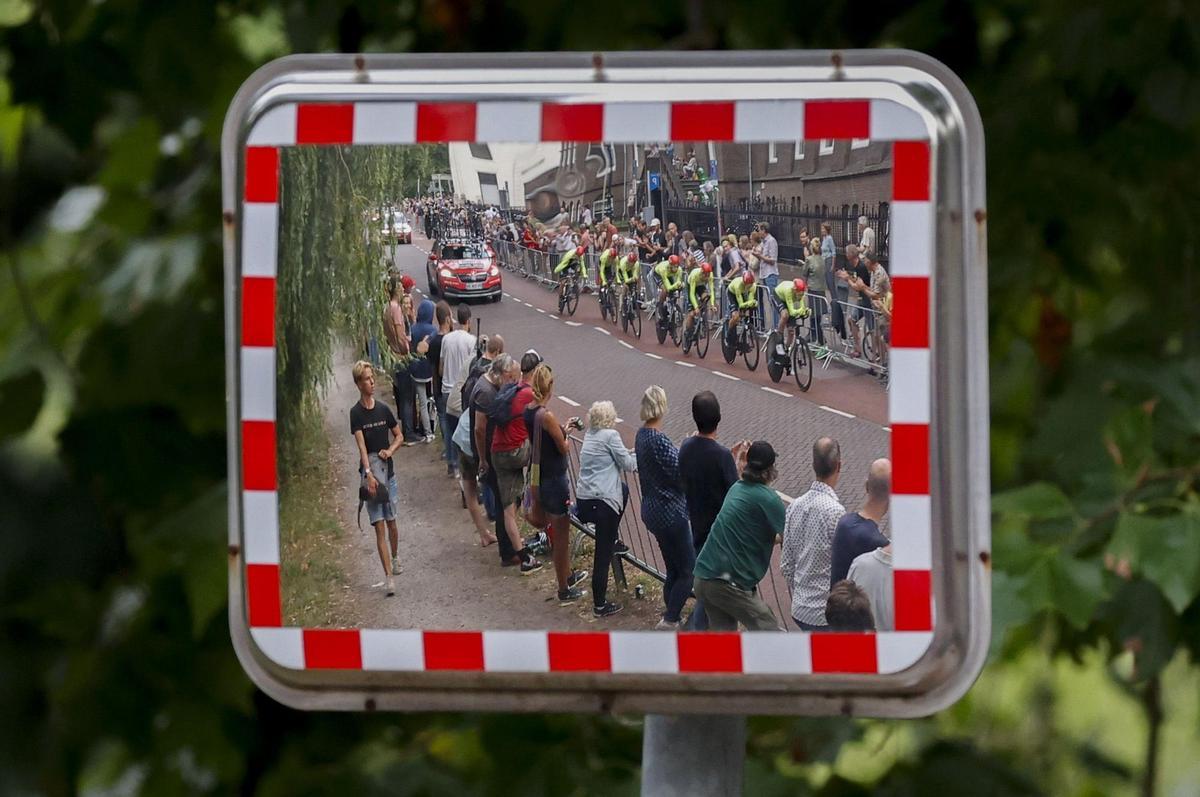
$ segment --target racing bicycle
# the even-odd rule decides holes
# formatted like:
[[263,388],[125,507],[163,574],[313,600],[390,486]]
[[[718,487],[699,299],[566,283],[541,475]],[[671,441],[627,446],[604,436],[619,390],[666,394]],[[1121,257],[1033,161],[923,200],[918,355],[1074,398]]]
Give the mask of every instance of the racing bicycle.
[[[801,321],[807,321],[807,317],[799,318],[789,316],[787,327],[794,332],[793,341],[790,346],[785,346],[778,330],[773,330],[768,337],[766,346],[767,356],[767,370],[773,382],[779,383],[785,372],[792,374],[800,390],[807,391],[811,385],[813,357],[804,333],[808,326],[802,326]],[[783,354],[777,353],[777,348],[783,346]]]
[[759,360],[759,350],[754,321],[757,311],[757,307],[750,307],[742,311],[738,322],[732,332],[728,328],[728,318],[723,319],[721,336],[722,344],[722,353],[726,362],[732,364],[740,352],[748,369],[754,371],[757,367]]
[[640,339],[642,327],[642,320],[643,308],[637,283],[626,285],[622,297],[620,311],[622,331],[627,333],[632,329],[634,336]]
[[687,354],[692,344],[695,344],[697,354],[702,360],[706,356],[709,346],[711,332],[709,318],[710,312],[709,297],[706,292],[700,299],[699,308],[695,315],[691,329],[684,332],[683,353]]
[[580,278],[577,269],[572,269],[567,272],[564,285],[559,297],[558,306],[558,311],[561,316],[565,307],[567,315],[573,316],[577,307],[580,294]]
[[[683,313],[679,305],[681,290],[677,289],[668,293],[667,299],[663,305],[655,308],[656,324],[656,333],[659,344],[663,344],[668,334],[669,334],[675,346],[681,345],[682,337]],[[663,316],[659,317],[659,310],[663,310]]]

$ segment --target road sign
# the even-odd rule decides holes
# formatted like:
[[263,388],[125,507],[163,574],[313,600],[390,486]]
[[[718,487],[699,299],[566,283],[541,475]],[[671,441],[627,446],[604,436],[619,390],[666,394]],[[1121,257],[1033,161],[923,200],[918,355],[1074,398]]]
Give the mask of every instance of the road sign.
[[[263,689],[288,705],[315,709],[490,710],[919,715],[947,706],[967,690],[983,664],[989,637],[988,408],[983,143],[978,113],[963,85],[940,64],[914,53],[895,51],[743,53],[625,53],[540,55],[535,66],[522,55],[430,56],[297,56],[271,63],[246,81],[229,110],[223,136],[230,480],[230,621],[234,644],[244,668]],[[754,147],[778,140],[890,143],[888,243],[891,292],[888,424],[892,462],[891,575],[883,582],[894,603],[892,630],[843,632],[679,632],[529,629],[359,628],[291,628],[284,623],[277,454],[276,389],[276,283],[287,276],[279,251],[283,150],[294,147],[406,146],[418,142],[534,145],[592,141],[639,146],[647,140],[709,141]],[[746,184],[725,162],[729,187]]]
[[649,190],[653,191],[658,190],[661,186],[661,174],[658,172],[650,172],[648,179]]

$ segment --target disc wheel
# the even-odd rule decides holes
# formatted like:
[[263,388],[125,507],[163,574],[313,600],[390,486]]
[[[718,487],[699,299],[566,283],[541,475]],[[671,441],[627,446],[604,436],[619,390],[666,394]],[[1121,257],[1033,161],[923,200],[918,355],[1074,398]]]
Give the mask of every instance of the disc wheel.
[[803,338],[797,337],[796,344],[793,348],[792,355],[792,369],[793,375],[800,390],[806,392],[812,384],[812,370],[813,358],[807,342]]
[[659,314],[657,307],[652,316],[654,323],[657,340],[660,345],[664,343],[668,334],[667,326]]
[[768,337],[767,342],[767,371],[773,382],[780,383],[784,370],[784,364],[780,362],[775,354],[776,346],[780,344],[781,340],[777,331],[772,331]]
[[670,335],[675,346],[679,347],[682,342],[682,318],[679,310],[677,304],[671,303],[668,314]]
[[736,346],[736,341],[731,339],[731,333],[729,332],[727,322],[723,320],[721,324],[720,337],[722,355],[726,363],[732,364],[736,358],[737,351]]

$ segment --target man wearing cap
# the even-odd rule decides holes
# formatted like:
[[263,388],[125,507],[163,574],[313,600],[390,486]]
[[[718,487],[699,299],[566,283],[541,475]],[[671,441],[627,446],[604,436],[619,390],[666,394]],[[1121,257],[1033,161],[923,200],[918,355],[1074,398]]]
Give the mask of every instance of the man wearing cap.
[[776,452],[767,441],[757,441],[749,446],[742,465],[741,477],[729,490],[695,564],[694,590],[698,599],[703,602],[711,631],[736,631],[739,623],[751,631],[779,631],[778,622],[771,610],[759,596],[757,588],[771,565],[772,553],[784,530],[785,512],[779,497],[769,485],[776,477]]
[[664,258],[664,252],[666,245],[666,241],[662,230],[661,221],[657,218],[653,218],[648,229],[647,238],[646,254],[643,260],[648,264],[656,264]]

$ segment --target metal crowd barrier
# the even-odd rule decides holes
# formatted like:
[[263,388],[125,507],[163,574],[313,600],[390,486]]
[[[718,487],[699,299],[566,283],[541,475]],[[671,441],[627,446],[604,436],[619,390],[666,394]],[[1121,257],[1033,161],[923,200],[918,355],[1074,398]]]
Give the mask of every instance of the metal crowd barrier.
[[[665,567],[657,541],[641,522],[640,513],[641,496],[640,483],[637,477],[623,474],[623,479],[629,490],[629,501],[621,518],[619,529],[620,538],[629,548],[628,552],[614,556],[612,566],[614,581],[624,587],[628,586],[623,564],[628,563],[660,582],[665,581]],[[776,546],[773,553],[771,569],[759,585],[759,595],[775,614],[783,630],[793,630],[790,608],[790,593],[780,567],[780,548]],[[573,506],[577,503],[574,492],[577,479],[582,438],[569,434],[568,474]],[[594,539],[595,529],[572,515],[569,521],[578,532]]]

